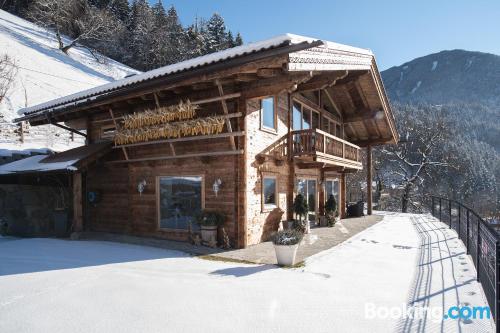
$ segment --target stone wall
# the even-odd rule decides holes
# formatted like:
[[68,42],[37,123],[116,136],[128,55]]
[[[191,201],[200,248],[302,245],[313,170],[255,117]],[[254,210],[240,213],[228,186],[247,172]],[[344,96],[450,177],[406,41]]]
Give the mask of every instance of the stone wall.
[[[286,218],[287,204],[288,200],[287,191],[289,184],[289,166],[286,162],[281,165],[276,165],[275,161],[270,161],[260,164],[256,161],[256,156],[274,143],[288,133],[288,95],[284,93],[276,96],[275,104],[277,101],[278,111],[277,133],[273,133],[260,129],[260,101],[257,99],[247,101],[246,108],[245,127],[247,136],[245,153],[246,169],[246,197],[247,245],[256,244],[268,240],[271,233],[277,229],[280,221]],[[277,177],[278,194],[279,195],[277,208],[270,210],[263,209],[262,200],[262,179],[263,175],[273,175]]]

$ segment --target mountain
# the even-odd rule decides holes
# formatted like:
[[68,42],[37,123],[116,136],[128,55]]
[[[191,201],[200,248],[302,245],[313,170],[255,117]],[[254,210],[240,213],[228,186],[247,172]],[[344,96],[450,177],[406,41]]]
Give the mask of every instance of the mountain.
[[392,67],[382,72],[384,84],[391,100],[399,102],[416,102],[420,101],[435,104],[455,102],[478,103],[500,107],[500,56],[492,54],[460,50],[451,50],[427,55],[413,60],[398,66]]
[[24,142],[20,141],[19,127],[11,122],[18,114],[19,109],[100,85],[122,78],[137,71],[113,60],[98,54],[93,55],[88,49],[77,47],[70,50],[68,55],[58,50],[57,41],[53,33],[46,30],[16,16],[0,10],[0,57],[6,54],[17,64],[17,74],[7,95],[0,103],[0,155],[8,154],[14,150],[19,150],[47,148],[54,150],[63,150],[83,143],[82,139],[77,136],[73,138],[68,132],[50,125],[31,128],[27,127],[24,134]]

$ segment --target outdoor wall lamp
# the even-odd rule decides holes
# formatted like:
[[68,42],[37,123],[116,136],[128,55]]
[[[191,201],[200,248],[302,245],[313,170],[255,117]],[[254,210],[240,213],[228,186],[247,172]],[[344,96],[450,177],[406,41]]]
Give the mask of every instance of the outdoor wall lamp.
[[137,188],[137,189],[141,196],[147,184],[146,180],[144,179],[138,183]]
[[215,180],[213,186],[212,184],[212,188],[214,192],[216,197],[217,197],[219,191],[222,184],[222,182],[220,178],[219,178]]

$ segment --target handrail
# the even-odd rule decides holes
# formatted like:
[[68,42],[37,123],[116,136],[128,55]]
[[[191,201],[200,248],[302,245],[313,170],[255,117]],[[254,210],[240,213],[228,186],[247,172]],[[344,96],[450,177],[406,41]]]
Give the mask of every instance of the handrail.
[[[431,195],[431,214],[443,222],[448,224],[450,228],[457,231],[458,238],[464,242],[467,254],[471,254],[473,262],[476,268],[476,279],[481,283],[492,314],[496,324],[497,332],[500,332],[500,236],[496,230],[471,208],[456,200]],[[465,214],[461,213],[465,210]]]
[[[304,155],[321,153],[327,155],[331,155],[351,161],[359,162],[359,153],[360,147],[357,146],[347,141],[318,129],[306,129],[304,130],[294,130],[290,132],[290,136],[293,143],[293,149],[292,153],[295,155]],[[293,139],[297,136],[300,140]]]
[[316,129],[312,131],[315,131],[325,136],[327,136],[335,140],[343,143],[357,149],[361,149],[360,147],[350,142],[333,135],[330,134],[319,129]]

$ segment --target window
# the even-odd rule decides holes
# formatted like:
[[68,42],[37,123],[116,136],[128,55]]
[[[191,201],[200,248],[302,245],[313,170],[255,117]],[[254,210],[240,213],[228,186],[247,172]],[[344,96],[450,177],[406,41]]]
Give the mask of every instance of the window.
[[165,177],[159,177],[158,185],[159,201],[159,227],[162,229],[175,229],[188,230],[190,223],[193,229],[197,226],[194,222],[195,217],[203,208],[203,177],[199,176],[169,176]]
[[317,183],[315,179],[297,179],[296,184],[296,188],[297,194],[302,194],[307,202],[309,210],[308,219],[312,221],[315,220],[317,192],[316,187]]
[[326,180],[325,185],[325,202],[327,201],[331,194],[334,196],[337,203],[337,207],[339,204],[339,183],[338,179],[334,179],[332,180]]
[[297,103],[293,103],[293,116],[292,114],[293,120],[292,118],[293,126],[293,130],[300,130],[302,129],[301,114],[301,105]]
[[262,186],[263,188],[262,193],[263,197],[262,200],[264,208],[268,208],[277,207],[277,184],[276,177],[274,176],[265,176],[263,177]]
[[270,97],[261,100],[261,127],[267,129],[269,129],[275,131],[277,130],[276,123],[276,113],[275,108],[274,97]]

